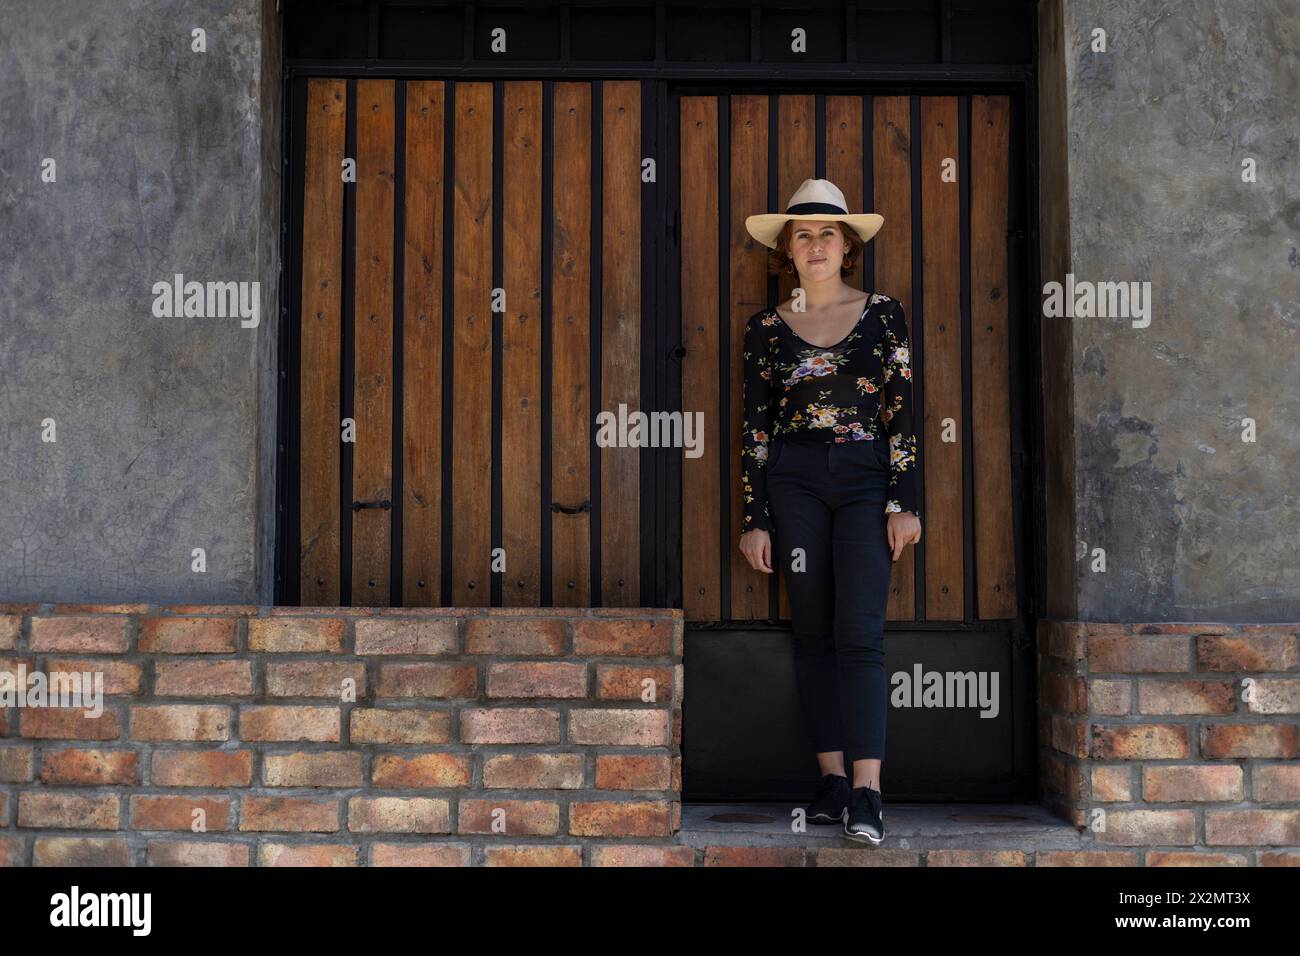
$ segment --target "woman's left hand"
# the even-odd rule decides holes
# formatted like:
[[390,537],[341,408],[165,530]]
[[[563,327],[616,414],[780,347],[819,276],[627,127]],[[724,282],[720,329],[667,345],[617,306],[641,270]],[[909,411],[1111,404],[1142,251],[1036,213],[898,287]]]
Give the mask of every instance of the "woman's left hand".
[[915,544],[921,540],[921,525],[920,520],[913,512],[891,512],[887,521],[887,531],[888,543],[892,553],[892,562],[898,561],[904,548],[909,544]]

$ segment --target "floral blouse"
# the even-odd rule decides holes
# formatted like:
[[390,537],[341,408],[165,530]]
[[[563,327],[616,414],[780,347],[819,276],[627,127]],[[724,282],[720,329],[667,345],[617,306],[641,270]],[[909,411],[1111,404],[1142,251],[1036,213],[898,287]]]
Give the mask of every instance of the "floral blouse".
[[871,296],[855,328],[839,343],[828,348],[814,347],[797,336],[775,309],[764,309],[748,319],[743,338],[743,424],[741,474],[744,508],[743,531],[757,529],[774,530],[768,505],[766,464],[770,438],[785,435],[836,442],[889,438],[891,470],[885,513],[909,511],[919,516],[909,338],[904,309],[897,299],[878,293]]

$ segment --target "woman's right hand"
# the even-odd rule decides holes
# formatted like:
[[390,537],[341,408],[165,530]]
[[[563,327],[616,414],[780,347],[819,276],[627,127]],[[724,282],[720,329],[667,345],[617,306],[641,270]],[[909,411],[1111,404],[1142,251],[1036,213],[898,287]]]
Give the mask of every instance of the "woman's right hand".
[[774,573],[770,562],[771,556],[771,538],[769,532],[763,529],[753,529],[741,535],[739,543],[739,547],[753,569],[767,573]]

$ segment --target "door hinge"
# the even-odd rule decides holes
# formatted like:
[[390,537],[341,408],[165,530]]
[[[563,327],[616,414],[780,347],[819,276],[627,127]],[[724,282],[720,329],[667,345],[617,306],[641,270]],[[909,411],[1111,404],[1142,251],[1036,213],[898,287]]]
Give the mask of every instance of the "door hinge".
[[364,508],[376,508],[389,509],[393,506],[391,500],[385,499],[380,500],[370,501],[365,502],[356,500],[352,502],[351,507],[353,511],[358,511]]

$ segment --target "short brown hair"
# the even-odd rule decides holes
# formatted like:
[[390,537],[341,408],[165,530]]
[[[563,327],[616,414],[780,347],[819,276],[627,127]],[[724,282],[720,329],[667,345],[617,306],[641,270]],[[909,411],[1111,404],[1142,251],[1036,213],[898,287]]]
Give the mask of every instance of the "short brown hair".
[[[776,238],[775,248],[769,250],[768,263],[768,274],[778,274],[788,270],[794,273],[793,260],[789,254],[787,246],[792,224],[799,220],[788,220]],[[855,231],[839,220],[834,222],[839,228],[848,246],[841,267],[841,276],[846,277],[854,273],[865,244]]]

